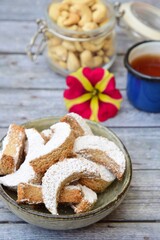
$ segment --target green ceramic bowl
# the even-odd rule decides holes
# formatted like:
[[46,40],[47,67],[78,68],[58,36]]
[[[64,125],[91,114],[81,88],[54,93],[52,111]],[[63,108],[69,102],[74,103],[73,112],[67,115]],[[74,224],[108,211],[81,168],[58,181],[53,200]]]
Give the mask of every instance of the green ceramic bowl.
[[[71,209],[66,207],[59,210],[60,215],[53,215],[48,212],[43,205],[35,207],[28,205],[18,205],[16,202],[16,193],[0,185],[0,195],[1,199],[5,202],[10,210],[23,220],[27,222],[43,228],[57,230],[61,230],[74,229],[84,227],[94,223],[98,221],[106,216],[116,209],[121,202],[125,196],[130,184],[132,175],[132,169],[131,160],[128,153],[126,149],[122,143],[115,134],[108,129],[94,122],[88,121],[88,125],[89,124],[94,134],[105,137],[116,143],[118,147],[122,150],[125,156],[126,160],[126,169],[125,174],[121,182],[116,180],[102,193],[98,195],[98,200],[93,210],[86,213],[78,214],[74,214]],[[41,119],[26,123],[24,126],[27,128],[31,128],[33,127],[40,131],[47,128],[53,124],[53,123],[58,122],[59,118],[55,117],[51,118]]]

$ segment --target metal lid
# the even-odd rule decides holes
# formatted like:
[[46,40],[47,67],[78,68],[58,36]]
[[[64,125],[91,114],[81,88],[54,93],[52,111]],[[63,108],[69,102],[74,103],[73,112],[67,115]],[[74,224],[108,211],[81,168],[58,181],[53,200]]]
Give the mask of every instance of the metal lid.
[[124,24],[132,31],[133,35],[138,37],[142,37],[146,39],[156,40],[160,40],[160,9],[149,4],[142,2],[130,2],[128,3],[124,3],[120,5],[119,10],[123,15],[121,21],[122,19],[123,24]]

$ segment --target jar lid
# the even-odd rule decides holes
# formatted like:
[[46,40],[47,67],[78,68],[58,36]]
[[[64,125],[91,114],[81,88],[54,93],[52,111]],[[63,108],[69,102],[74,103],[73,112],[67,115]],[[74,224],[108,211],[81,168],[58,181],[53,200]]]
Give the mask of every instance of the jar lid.
[[140,36],[146,39],[156,40],[160,40],[160,9],[153,6],[149,4],[142,2],[131,2],[127,3],[122,3],[119,9],[120,12],[123,13],[122,20],[125,25],[131,29],[135,37],[136,36]]

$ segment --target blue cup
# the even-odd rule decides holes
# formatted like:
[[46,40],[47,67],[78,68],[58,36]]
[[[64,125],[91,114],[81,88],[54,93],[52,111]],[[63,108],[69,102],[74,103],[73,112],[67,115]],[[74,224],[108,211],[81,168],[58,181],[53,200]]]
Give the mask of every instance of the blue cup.
[[128,98],[132,105],[136,107],[137,109],[142,110],[148,112],[156,113],[160,112],[160,76],[158,77],[154,77],[147,75],[145,75],[139,72],[132,68],[131,63],[133,60],[143,55],[158,55],[160,58],[160,41],[146,41],[135,44],[127,51],[124,61],[125,67],[126,67],[128,71],[127,78],[127,94]]

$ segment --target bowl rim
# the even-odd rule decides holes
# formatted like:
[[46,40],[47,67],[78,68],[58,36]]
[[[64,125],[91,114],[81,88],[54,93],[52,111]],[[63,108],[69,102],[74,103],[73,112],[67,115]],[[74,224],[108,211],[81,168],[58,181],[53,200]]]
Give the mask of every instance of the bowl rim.
[[[12,197],[10,197],[4,189],[2,184],[0,184],[0,197],[3,198],[12,205],[18,209],[19,209],[27,214],[31,214],[31,215],[43,217],[49,219],[55,219],[60,221],[63,220],[81,219],[92,216],[96,214],[104,212],[108,209],[112,207],[114,204],[119,202],[123,196],[127,191],[130,185],[132,178],[132,165],[131,158],[126,148],[123,143],[120,139],[113,131],[106,127],[98,123],[89,120],[86,121],[91,125],[95,125],[108,131],[119,143],[123,149],[128,159],[130,173],[129,171],[129,177],[127,181],[125,182],[123,187],[120,193],[107,204],[108,205],[97,207],[97,208],[90,211],[84,213],[74,214],[65,215],[63,214],[58,215],[54,215],[50,213],[45,213],[30,209],[26,208],[23,204],[23,206],[18,204]],[[23,126],[36,123],[36,122],[43,121],[51,121],[51,120],[55,121],[60,119],[60,117],[47,117],[45,118],[41,118],[26,122],[21,126]],[[0,141],[1,144],[4,137],[3,137]]]
[[142,41],[135,44],[128,49],[126,54],[125,55],[124,60],[124,64],[128,71],[132,73],[134,75],[142,80],[145,80],[151,82],[159,82],[160,84],[160,77],[156,77],[143,74],[137,71],[133,68],[132,67],[130,63],[129,62],[129,56],[132,50],[138,46],[144,44],[152,42],[154,43],[156,42],[160,43],[160,41],[158,40],[144,40],[146,41]]

